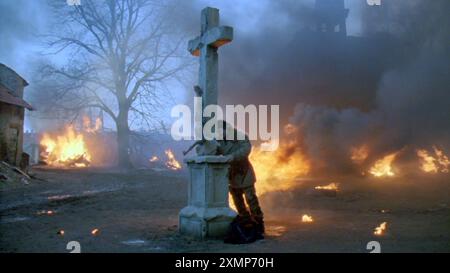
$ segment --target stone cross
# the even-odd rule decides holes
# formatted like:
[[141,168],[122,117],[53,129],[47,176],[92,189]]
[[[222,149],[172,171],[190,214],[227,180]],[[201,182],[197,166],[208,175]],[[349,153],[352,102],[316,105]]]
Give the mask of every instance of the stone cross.
[[202,110],[209,105],[218,105],[218,54],[217,52],[219,47],[232,41],[233,37],[233,28],[228,26],[219,26],[219,10],[215,8],[207,7],[201,11],[201,34],[196,38],[188,42],[188,50],[192,55],[200,57],[199,77],[198,84],[202,91]]
[[[236,214],[228,205],[228,177],[229,159],[223,156],[219,156],[208,152],[197,152],[197,155],[183,160],[187,163],[189,170],[188,205],[181,210],[179,216],[179,230],[183,234],[202,239],[213,237],[219,237],[223,238]],[[218,56],[217,51],[219,47],[231,41],[233,37],[233,28],[225,26],[219,26],[219,13],[218,9],[206,7],[201,13],[201,35],[193,40],[189,41],[188,49],[195,56],[200,56],[199,87],[195,88],[196,94],[201,94],[203,109],[209,105],[217,105],[218,97]],[[207,147],[211,142],[206,141],[202,147],[207,151]]]

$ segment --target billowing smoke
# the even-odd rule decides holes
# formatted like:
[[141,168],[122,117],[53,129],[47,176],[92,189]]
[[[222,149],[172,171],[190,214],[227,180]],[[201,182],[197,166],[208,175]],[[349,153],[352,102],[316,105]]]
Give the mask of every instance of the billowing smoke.
[[363,167],[352,162],[350,152],[359,147],[366,147],[369,152],[365,164],[371,164],[381,156],[401,150],[401,157],[412,159],[417,148],[430,149],[433,144],[450,153],[450,94],[448,90],[450,80],[448,36],[450,37],[449,18],[446,14],[450,7],[450,1],[402,0],[382,1],[381,7],[369,6],[365,0],[346,0],[346,7],[350,10],[347,22],[348,35],[344,37],[337,35],[323,35],[314,30],[316,17],[313,0],[295,1],[258,1],[258,5],[241,6],[237,3],[226,4],[201,1],[183,7],[184,15],[176,19],[193,35],[198,34],[199,10],[208,4],[220,8],[222,24],[232,25],[235,30],[235,40],[230,44],[220,49],[220,104],[280,104],[282,126],[290,122],[299,128],[302,149],[310,160],[313,172],[348,173],[360,172]]
[[[450,84],[449,48],[444,45],[449,36],[449,20],[445,12],[449,7],[448,1],[391,1],[392,17],[384,16],[383,30],[389,30],[403,53],[402,60],[396,67],[383,71],[381,79],[377,83],[372,109],[364,111],[355,107],[339,109],[339,105],[329,106],[314,106],[303,104],[297,105],[290,121],[301,128],[304,137],[306,152],[310,157],[316,170],[326,169],[331,172],[355,171],[349,155],[352,147],[369,146],[369,161],[392,152],[402,151],[403,159],[411,159],[416,149],[423,148],[428,149],[434,145],[449,152],[450,146],[450,94],[447,89]],[[369,89],[360,89],[361,96],[365,96]],[[426,18],[432,18],[429,22]]]

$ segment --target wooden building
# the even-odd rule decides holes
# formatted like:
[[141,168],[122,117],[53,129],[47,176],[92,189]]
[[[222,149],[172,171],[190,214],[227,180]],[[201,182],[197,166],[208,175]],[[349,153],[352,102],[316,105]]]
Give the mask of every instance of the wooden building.
[[18,166],[23,166],[24,157],[23,152],[23,132],[25,109],[32,110],[32,106],[23,99],[24,88],[29,84],[22,77],[13,70],[5,65],[0,63],[0,160]]

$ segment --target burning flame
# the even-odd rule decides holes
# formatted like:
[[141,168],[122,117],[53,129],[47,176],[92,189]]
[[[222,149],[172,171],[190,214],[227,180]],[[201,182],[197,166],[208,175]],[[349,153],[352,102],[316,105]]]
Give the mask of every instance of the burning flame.
[[338,184],[336,183],[331,183],[325,186],[316,186],[315,189],[318,190],[330,190],[330,191],[332,190],[337,191],[338,189]]
[[258,195],[273,191],[282,191],[290,189],[296,185],[296,179],[309,173],[310,169],[310,165],[303,153],[298,142],[295,138],[297,128],[290,124],[285,126],[284,130],[288,137],[288,139],[279,144],[278,148],[274,151],[265,151],[258,148],[253,148],[251,153],[249,159],[254,169],[257,179],[257,181],[255,185]]
[[86,147],[84,139],[82,134],[77,134],[72,126],[68,126],[65,131],[63,135],[56,136],[55,139],[48,134],[44,134],[40,144],[46,148],[43,155],[47,164],[59,167],[64,166],[85,167],[89,165],[90,163],[91,156],[89,152]]
[[354,163],[359,164],[363,163],[367,158],[369,154],[369,151],[367,146],[365,145],[363,145],[359,147],[352,147],[351,150],[351,159]]
[[369,174],[370,173],[376,177],[392,176],[396,175],[395,174],[392,168],[392,164],[393,162],[396,158],[398,154],[398,152],[396,152],[388,155],[381,159],[375,162],[374,166],[369,170]]
[[149,160],[151,162],[155,162],[159,160],[160,159],[156,156],[152,156]]
[[165,153],[168,158],[167,162],[165,163],[167,168],[174,170],[178,170],[182,168],[181,165],[176,159],[173,153],[170,149],[169,149],[165,151]]
[[[295,126],[289,124],[285,126],[284,130],[289,139],[279,144],[278,148],[274,151],[266,151],[254,146],[249,156],[249,159],[255,172],[257,181],[255,184],[257,195],[260,196],[268,192],[289,190],[299,184],[295,180],[309,173],[310,169],[310,164],[304,155],[297,140],[293,136],[297,135]],[[231,196],[230,195],[229,203],[230,207],[235,209]]]
[[307,223],[313,222],[313,220],[312,216],[305,214],[302,216],[302,222]]
[[424,172],[431,173],[436,173],[440,171],[444,173],[448,173],[449,172],[450,162],[449,158],[445,155],[443,151],[439,150],[437,147],[433,146],[434,156],[430,154],[427,150],[423,149],[417,150],[417,155],[421,160],[421,168]]
[[94,133],[98,132],[101,128],[102,126],[102,122],[100,118],[96,118],[95,123],[93,126],[91,123],[91,119],[87,116],[83,116],[83,130],[86,132],[90,133]]
[[385,222],[381,223],[378,227],[376,227],[374,231],[374,235],[380,236],[383,235],[383,234],[387,227],[387,222]]
[[98,235],[99,231],[100,230],[96,228],[92,230],[91,233],[91,234],[95,236]]

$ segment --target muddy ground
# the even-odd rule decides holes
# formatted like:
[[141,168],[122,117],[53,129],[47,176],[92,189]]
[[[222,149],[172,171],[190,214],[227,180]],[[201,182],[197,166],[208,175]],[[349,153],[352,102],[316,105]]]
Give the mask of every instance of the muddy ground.
[[[38,178],[27,184],[0,181],[0,252],[69,252],[66,248],[68,241],[79,241],[82,252],[369,252],[366,248],[367,243],[374,240],[381,242],[381,252],[450,252],[450,179],[448,175],[418,176],[387,179],[359,178],[346,179],[340,177],[341,188],[336,197],[325,196],[314,191],[314,186],[329,183],[329,179],[311,179],[301,180],[293,191],[268,193],[261,197],[262,205],[266,215],[267,231],[266,239],[247,245],[227,245],[218,240],[198,241],[180,236],[177,231],[178,212],[187,202],[187,175],[183,172],[140,170],[125,172],[104,169],[58,170],[41,168],[32,170]],[[372,230],[382,222],[388,222],[387,232],[381,236],[375,236]],[[302,214],[309,214],[315,220],[311,223],[301,223]],[[90,233],[95,229],[99,230],[95,236]],[[64,229],[64,236],[57,233]],[[50,216],[45,211],[53,211]]]

